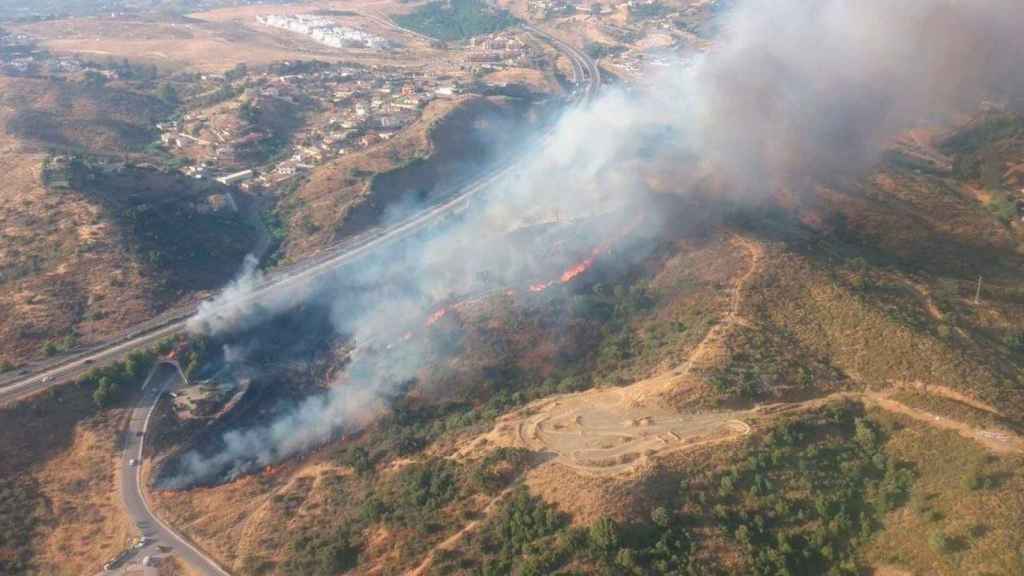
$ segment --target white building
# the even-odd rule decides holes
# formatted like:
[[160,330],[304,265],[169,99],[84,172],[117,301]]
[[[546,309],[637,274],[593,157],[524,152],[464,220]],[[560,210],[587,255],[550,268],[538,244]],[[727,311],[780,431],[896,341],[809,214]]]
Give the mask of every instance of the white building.
[[324,45],[336,48],[387,48],[389,44],[386,39],[352,28],[339,25],[327,18],[320,16],[305,14],[291,16],[277,15],[259,16],[258,21],[264,25],[305,35]]

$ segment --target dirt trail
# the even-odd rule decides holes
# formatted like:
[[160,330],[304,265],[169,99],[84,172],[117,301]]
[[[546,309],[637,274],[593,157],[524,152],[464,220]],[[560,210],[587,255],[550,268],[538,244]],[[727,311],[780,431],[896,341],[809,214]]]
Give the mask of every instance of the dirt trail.
[[[976,441],[985,448],[998,454],[1024,453],[1024,439],[1008,430],[979,428],[963,422],[908,406],[892,398],[892,394],[900,390],[898,388],[885,391],[851,392],[839,392],[800,403],[763,405],[754,410],[763,417],[774,416],[788,412],[814,410],[839,399],[861,401],[893,413],[901,414],[934,427],[958,432],[962,437]],[[958,400],[986,411],[985,405],[964,396],[954,391],[940,387],[928,387],[925,392]],[[988,406],[987,410],[999,414]]]
[[737,236],[733,239],[733,243],[741,246],[749,252],[750,262],[747,272],[737,280],[732,289],[729,310],[719,323],[714,326],[692,352],[683,366],[680,376],[689,376],[696,361],[705,357],[712,345],[720,340],[735,326],[752,327],[751,322],[742,316],[741,311],[745,289],[749,283],[761,271],[764,252],[763,246],[748,239]]
[[965,395],[956,390],[940,385],[932,385],[916,381],[907,384],[911,387],[924,393],[949,399],[1001,418],[1005,416],[1001,412],[994,407],[990,405]]
[[[890,397],[899,387],[887,392],[841,392],[802,402],[764,405],[745,411],[680,414],[665,406],[663,395],[691,382],[694,366],[715,350],[736,326],[753,327],[752,322],[743,316],[744,297],[749,284],[763,269],[764,247],[746,238],[734,237],[733,243],[746,249],[750,256],[750,267],[734,284],[728,311],[693,350],[681,367],[623,388],[598,389],[549,397],[499,419],[492,430],[462,445],[454,454],[454,458],[466,458],[497,446],[518,446],[552,456],[551,460],[579,474],[601,478],[625,476],[643,468],[652,458],[674,452],[735,440],[751,433],[750,422],[762,422],[788,412],[811,410],[840,399],[857,400],[942,428],[953,430],[997,453],[1024,452],[1024,439],[1004,431],[979,429],[904,405]],[[998,415],[995,409],[947,388],[911,384],[925,392],[943,396]],[[433,560],[436,549],[452,547],[479,524],[479,520],[471,523],[431,551],[413,574],[423,574]],[[929,312],[939,320],[942,316],[926,288],[914,285],[915,291],[924,299]],[[486,507],[487,513],[502,496],[504,492]]]
[[695,348],[680,367],[622,388],[604,388],[546,398],[499,419],[494,429],[462,446],[455,455],[461,459],[490,446],[516,446],[553,455],[553,460],[582,474],[594,477],[606,477],[626,475],[640,469],[654,456],[732,440],[749,434],[751,430],[745,419],[755,414],[749,411],[725,411],[700,414],[681,414],[666,406],[662,400],[664,393],[673,392],[689,381],[694,365],[710,353],[733,327],[752,325],[742,315],[743,296],[748,283],[761,271],[764,249],[758,243],[736,236],[731,242],[750,253],[750,268],[734,283],[728,311]]
[[962,437],[973,440],[993,452],[1001,454],[1024,453],[1024,439],[1008,431],[992,429],[981,429],[960,421],[937,415],[905,405],[891,398],[888,393],[869,392],[862,395],[867,402],[891,412],[902,414],[935,427],[958,432]]
[[935,302],[930,290],[927,286],[905,278],[900,279],[909,286],[919,297],[930,316],[935,320],[941,322],[945,320],[945,316]]

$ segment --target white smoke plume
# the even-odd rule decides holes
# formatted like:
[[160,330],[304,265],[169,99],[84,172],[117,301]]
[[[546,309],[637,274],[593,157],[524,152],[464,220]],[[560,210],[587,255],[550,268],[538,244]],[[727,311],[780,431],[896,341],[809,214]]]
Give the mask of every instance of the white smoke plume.
[[[317,293],[333,302],[333,318],[338,329],[364,343],[384,334],[398,334],[411,318],[425,318],[436,300],[478,284],[484,274],[496,284],[521,285],[537,256],[508,240],[507,229],[533,215],[555,211],[572,216],[611,213],[642,196],[646,186],[634,163],[652,144],[669,169],[691,166],[693,173],[710,173],[741,194],[760,195],[780,188],[801,189],[831,175],[861,175],[896,136],[911,127],[939,122],[976,110],[982,99],[1019,97],[1024,79],[1014,69],[1024,58],[1024,13],[1017,0],[762,0],[746,0],[724,19],[722,36],[711,51],[654,77],[638,90],[607,89],[594,104],[567,113],[543,148],[533,153],[458,223],[414,246],[391,250],[339,272],[348,285],[391,286],[356,295],[328,282]],[[170,486],[182,486],[269,463],[315,445],[362,416],[422,367],[423,359],[413,346],[389,363],[389,374],[359,373],[329,391],[267,425],[224,435],[225,449],[211,457],[189,454]],[[193,326],[198,330],[229,330],[260,317],[247,290],[260,282],[252,264],[242,278],[198,313]],[[271,313],[306,297],[305,293],[260,303]],[[680,180],[677,192],[685,195],[689,183]]]

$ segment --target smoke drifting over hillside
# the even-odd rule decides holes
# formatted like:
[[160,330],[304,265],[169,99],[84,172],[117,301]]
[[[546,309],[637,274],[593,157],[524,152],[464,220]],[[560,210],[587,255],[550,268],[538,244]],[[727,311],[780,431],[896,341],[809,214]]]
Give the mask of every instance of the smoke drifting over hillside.
[[[505,231],[528,213],[559,212],[567,216],[613,213],[629,203],[633,219],[646,189],[636,165],[653,157],[674,169],[690,165],[694,174],[709,173],[740,194],[759,195],[781,188],[802,190],[835,175],[857,175],[869,168],[890,140],[912,126],[935,123],[975,109],[983,98],[1009,98],[1022,93],[1022,79],[1013,69],[1024,57],[1021,11],[1015,0],[900,0],[748,0],[726,17],[723,36],[712,51],[654,77],[646,88],[630,92],[608,90],[590,106],[567,112],[543,148],[528,156],[514,175],[495,185],[483,203],[442,232],[413,247],[394,248],[342,271],[344,285],[376,287],[355,293],[341,287],[338,277],[310,290],[331,302],[336,329],[362,343],[403,332],[411,318],[426,318],[436,300],[477,285],[483,275],[496,285],[520,286],[542,265],[525,245],[510,241]],[[223,451],[213,456],[186,455],[176,477],[163,482],[167,487],[184,486],[260,467],[323,441],[415,375],[425,360],[414,344],[407,344],[390,359],[384,375],[357,360],[349,367],[345,385],[308,400],[272,424],[226,434]],[[266,303],[256,312],[245,296],[254,282],[250,274],[202,310],[193,327],[211,333],[228,331],[302,300],[306,295]],[[686,194],[688,184],[680,181],[677,193]],[[648,210],[649,223],[658,221],[654,210]]]

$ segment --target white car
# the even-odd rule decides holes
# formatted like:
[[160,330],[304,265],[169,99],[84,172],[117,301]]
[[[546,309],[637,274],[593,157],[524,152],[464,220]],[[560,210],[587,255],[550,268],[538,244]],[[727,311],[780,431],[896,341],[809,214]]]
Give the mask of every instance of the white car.
[[139,462],[138,459],[132,458],[129,462],[130,466],[134,466],[132,467],[138,466]]

